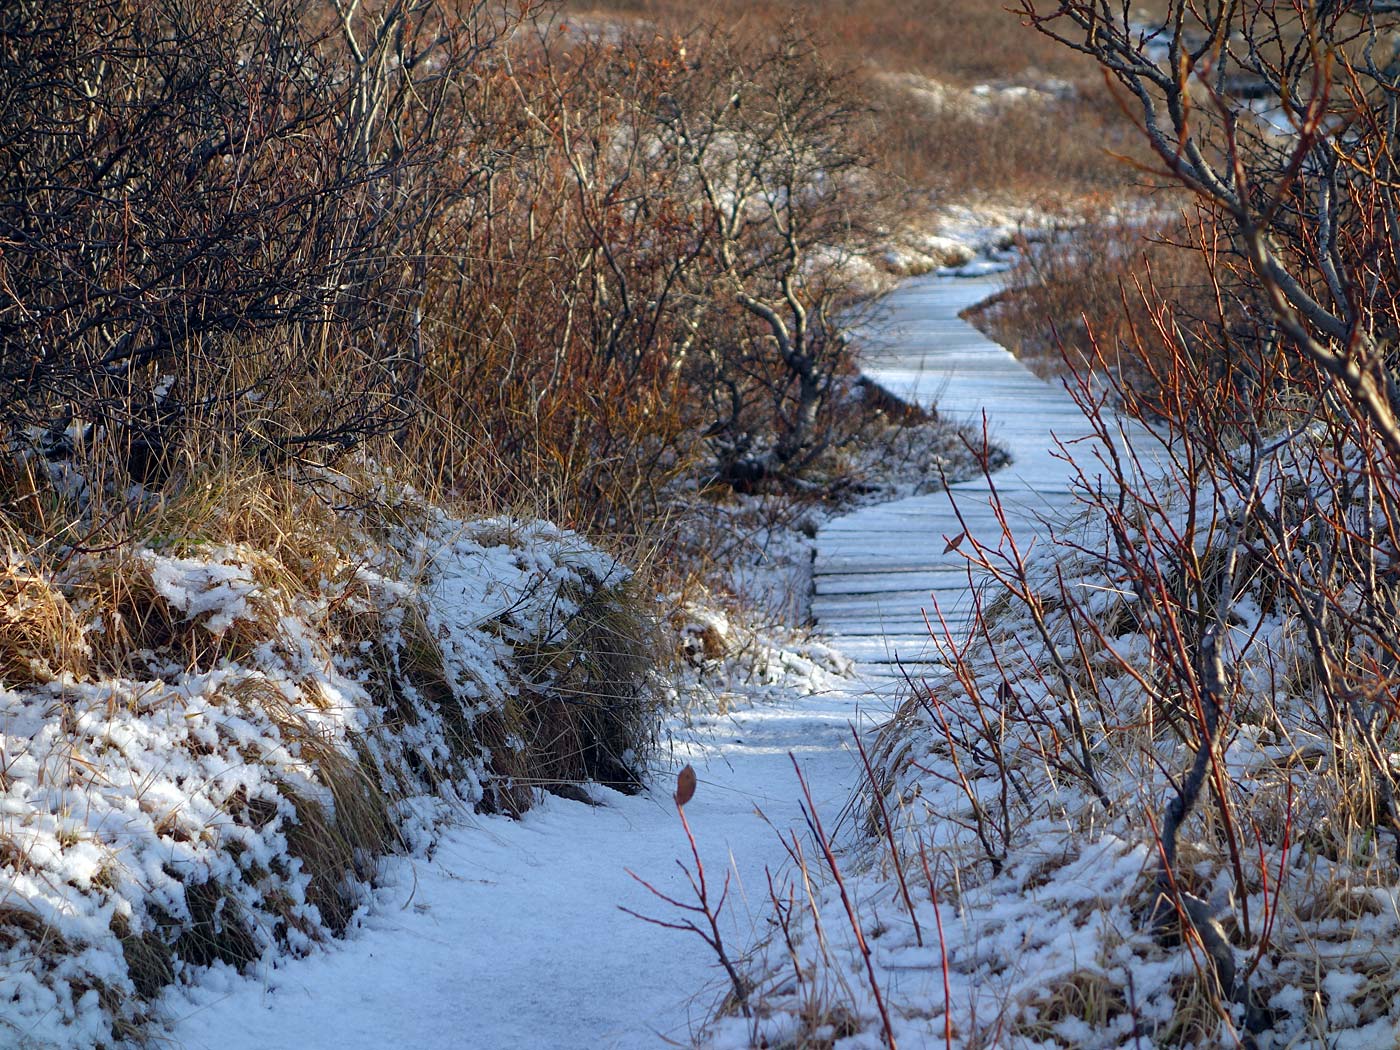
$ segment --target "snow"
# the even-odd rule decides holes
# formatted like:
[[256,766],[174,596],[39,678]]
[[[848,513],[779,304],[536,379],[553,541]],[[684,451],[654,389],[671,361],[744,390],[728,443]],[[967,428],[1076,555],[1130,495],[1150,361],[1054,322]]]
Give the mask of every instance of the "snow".
[[[1105,623],[1132,602],[1094,551],[1107,540],[1091,517],[1067,521],[1077,483],[1059,443],[1084,440],[1085,426],[1066,391],[1049,386],[957,318],[962,307],[993,290],[994,278],[927,277],[907,283],[892,302],[864,366],[883,386],[985,431],[1010,457],[992,476],[858,510],[819,526],[810,569],[799,540],[757,530],[734,564],[747,596],[792,611],[791,580],[811,578],[818,637],[748,620],[722,603],[696,599],[673,613],[686,664],[675,695],[709,698],[672,719],[645,792],[630,797],[592,785],[585,799],[549,798],[518,819],[436,811],[419,817],[413,855],[385,860],[341,941],[268,940],[247,976],[216,964],[165,994],[173,1043],[188,1050],[357,1050],[386,1046],[628,1050],[697,1043],[719,1050],[822,1039],[840,1050],[885,1046],[883,1011],[899,1047],[977,1046],[994,1031],[1025,1047],[1127,1048],[1169,1032],[1200,968],[1190,946],[1163,944],[1146,917],[1159,855],[1140,814],[1161,809],[1166,771],[1182,767],[1183,743],[1155,737],[1107,777],[1108,810],[1051,754],[1064,704],[1039,670],[1034,630],[1015,610],[988,619],[986,641],[1000,643],[999,661],[979,656],[963,679],[946,675],[950,639],[932,640],[923,617],[943,613],[955,641],[969,627],[974,600],[991,600],[954,537],[1001,547],[991,485],[1003,495],[1034,588],[1064,576]],[[296,750],[248,709],[200,704],[241,671],[219,666],[170,682],[109,681],[82,694],[76,717],[144,781],[140,794],[123,788],[97,793],[106,804],[74,826],[51,786],[47,704],[75,689],[60,681],[28,697],[0,689],[0,733],[31,744],[5,752],[12,787],[0,797],[0,825],[37,865],[66,879],[61,893],[22,872],[13,884],[74,940],[94,946],[61,966],[120,985],[109,930],[116,909],[139,921],[133,895],[93,905],[111,835],[126,836],[127,865],[172,912],[186,905],[164,864],[228,863],[199,842],[162,838],[155,819],[169,811],[188,828],[243,836],[249,862],[267,866],[285,842],[232,825],[218,807],[239,787],[252,798],[269,787],[217,751],[222,740],[262,749],[265,764],[306,781]],[[403,544],[404,566],[362,568],[358,579],[391,612],[414,593],[464,706],[511,687],[511,644],[567,628],[573,583],[614,579],[618,566],[562,529],[500,521],[457,530],[433,522]],[[1400,914],[1372,841],[1335,863],[1259,836],[1261,866],[1289,874],[1290,907],[1253,979],[1281,1020],[1260,1046],[1306,1039],[1315,1014],[1335,1047],[1390,1045],[1400,1031],[1391,960]],[[214,634],[260,615],[271,599],[242,551],[144,552],[154,590],[188,622]],[[760,1008],[752,1019],[725,1005],[729,984],[700,938],[633,917],[684,918],[644,886],[686,901],[689,848],[669,795],[675,773],[689,763],[700,784],[686,811],[713,889],[730,880],[720,929]],[[255,668],[294,697],[316,692],[305,715],[334,735],[357,731],[354,675],[317,668],[307,609],[282,609],[280,640]],[[98,1002],[65,975],[0,975],[0,992],[40,1026],[61,1015],[67,1047],[100,1037]],[[1327,742],[1300,723],[1296,732],[1242,720],[1232,728],[1220,765],[1237,789],[1265,792],[1264,770]],[[1241,681],[1263,693],[1274,656],[1296,644],[1258,600],[1235,605]],[[853,804],[864,775],[851,733],[871,750],[913,900],[905,902],[868,796]],[[1213,919],[1233,916],[1232,880],[1205,856],[1186,869]],[[1044,724],[1010,711],[978,738],[974,702],[1011,683],[1018,705],[1034,693]],[[1113,731],[1142,719],[1134,680],[1107,669],[1100,689]],[[797,758],[836,850],[844,887],[826,877],[793,767]],[[159,758],[188,739],[212,748],[208,764],[181,759],[175,776]],[[1120,655],[1150,658],[1148,640],[1126,628],[1111,638]],[[1050,612],[1048,646],[1072,658],[1067,616]],[[877,733],[911,692],[906,674],[926,679],[927,701],[902,707],[896,729]],[[1208,1032],[1204,1040],[1230,1046],[1244,1019],[1240,1010]],[[304,881],[278,882],[314,929]],[[1265,491],[1299,480],[1301,457],[1266,479]],[[466,800],[482,796],[481,767],[461,787]],[[845,910],[850,899],[876,978]],[[1265,896],[1250,889],[1249,906],[1259,916]],[[1056,530],[1078,546],[1055,549]]]
[[1058,78],[1048,77],[1035,84],[1001,82],[979,83],[966,88],[919,74],[882,72],[876,75],[876,80],[895,90],[901,91],[933,112],[949,112],[980,120],[987,120],[1009,109],[1030,106],[1048,107],[1073,98],[1076,93],[1075,85]]
[[[652,773],[650,791],[632,798],[593,787],[594,805],[552,798],[519,820],[476,817],[445,834],[429,858],[394,862],[388,881],[348,940],[312,957],[265,964],[251,977],[207,984],[171,997],[175,1039],[190,1050],[296,1047],[377,1048],[386,1043],[431,1048],[461,1045],[462,1038],[494,1050],[552,1050],[559,1047],[648,1048],[700,1038],[728,987],[700,939],[639,921],[621,908],[673,922],[678,917],[628,872],[668,894],[686,896],[679,860],[689,853],[669,795],[675,771],[689,762],[700,772],[699,790],[686,809],[713,886],[727,874],[733,881],[722,930],[732,953],[745,954],[770,923],[769,874],[780,888],[793,878],[785,837],[808,838],[791,756],[798,758],[827,828],[844,841],[857,842],[848,804],[863,774],[851,743],[852,726],[867,731],[892,713],[871,675],[853,678],[851,661],[822,641],[757,626],[711,602],[695,602],[679,610],[676,624],[691,665],[689,691],[708,692],[711,702],[670,725],[671,746]],[[763,534],[750,547],[766,557],[735,559],[736,581],[755,606],[789,607],[781,577],[804,563],[791,541]],[[891,939],[877,944],[880,961],[901,992],[920,992],[938,967],[929,949]],[[748,1046],[748,1022],[724,1020],[706,1038]],[[1121,881],[1117,868],[1098,859],[1090,867],[1099,878]],[[971,285],[937,308],[954,314]],[[993,944],[988,933],[967,928],[968,943]],[[1075,931],[1068,927],[1054,943],[1074,947]],[[1078,901],[1097,891],[1079,886],[1066,894]],[[858,1035],[841,1046],[879,1045]],[[945,906],[944,922],[958,928],[959,917]],[[906,394],[897,374],[879,373]]]
[[148,549],[139,550],[137,555],[145,561],[157,593],[189,620],[208,614],[202,625],[211,633],[221,634],[237,619],[252,619],[250,602],[259,591],[248,567],[240,562],[238,552],[229,548],[219,548],[203,558],[185,558],[164,556]]
[[685,881],[675,862],[689,851],[669,795],[674,769],[691,762],[699,773],[699,788],[687,811],[712,883],[731,872],[734,881],[723,927],[734,951],[742,951],[766,909],[766,868],[778,869],[787,857],[773,829],[802,826],[789,751],[796,754],[826,814],[842,808],[854,783],[849,724],[866,724],[872,716],[853,684],[796,701],[796,682],[785,700],[697,718],[655,772],[654,789],[635,798],[593,787],[595,807],[554,797],[519,820],[476,817],[444,836],[429,860],[400,861],[359,929],[344,942],[309,959],[286,960],[251,977],[203,986],[169,1007],[180,1017],[173,1037],[188,1050],[268,1050],[318,1047],[374,1050],[393,1044],[431,1050],[465,1045],[520,1050],[585,1046],[602,1050],[653,1050],[669,1038],[686,1045],[716,1005],[715,961],[697,938],[643,923],[620,908],[671,921],[677,916],[628,874],[629,869],[667,894],[685,895]]
[[[168,955],[171,978],[201,988],[211,965],[292,959],[336,932],[337,919],[324,908],[364,909],[375,862],[357,854],[338,883],[316,885],[292,844],[312,805],[334,820],[342,798],[325,777],[346,768],[354,785],[379,782],[401,797],[390,817],[405,848],[423,850],[454,805],[470,806],[502,786],[487,753],[468,757],[454,751],[442,708],[427,703],[405,676],[393,716],[378,704],[371,655],[400,663],[411,645],[434,647],[442,675],[467,721],[493,710],[520,685],[517,648],[564,643],[579,596],[606,594],[628,577],[612,558],[553,525],[492,520],[463,522],[424,506],[418,516],[356,551],[326,557],[334,578],[311,585],[273,584],[267,556],[229,545],[103,552],[72,558],[61,580],[30,574],[31,602],[47,596],[83,627],[85,655],[107,646],[106,664],[75,674],[73,664],[0,687],[0,1046],[87,1049],[110,1041],[113,1023],[139,1022],[138,989],[124,959],[134,937],[167,944],[163,930],[203,929],[230,938]],[[83,581],[119,573],[121,593],[134,595],[126,624],[84,597]],[[110,640],[117,629],[137,632],[129,653]],[[362,643],[348,647],[340,631],[360,629]],[[71,606],[61,599],[65,580],[74,581]]]

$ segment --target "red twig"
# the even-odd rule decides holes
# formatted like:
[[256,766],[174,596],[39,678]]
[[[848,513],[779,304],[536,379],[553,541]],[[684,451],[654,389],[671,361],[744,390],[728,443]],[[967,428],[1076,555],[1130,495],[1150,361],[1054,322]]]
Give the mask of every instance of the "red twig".
[[[727,871],[718,901],[712,907],[704,868],[696,841],[684,812],[684,804],[694,789],[694,773],[688,765],[682,772],[675,801],[678,814],[692,853],[694,872],[677,859],[676,864],[684,872],[698,903],[688,903],[666,894],[629,869],[625,869],[630,876],[662,902],[682,912],[704,917],[709,932],[692,919],[669,921],[645,915],[621,905],[620,910],[650,924],[665,928],[696,933],[715,954],[730,979],[735,998],[746,1018],[752,1016],[748,1000],[748,989],[725,949],[719,925],[719,917],[727,899],[730,877]],[[686,774],[689,774],[689,784],[687,789]]]
[[849,725],[874,796],[880,811],[882,823],[904,903],[914,929],[918,946],[923,947],[922,933],[909,892],[903,864],[894,837],[893,826],[878,782],[859,734],[853,725]]
[[923,869],[927,878],[930,900],[933,908],[939,941],[945,1004],[945,1022],[944,1026],[945,1044],[947,1050],[952,1050],[951,988],[948,957],[942,921],[939,908],[935,881],[930,868],[925,845],[921,840],[919,850]]
[[837,887],[851,927],[865,962],[869,984],[881,1019],[886,1044],[890,1050],[898,1050],[889,1014],[877,980],[872,955],[827,836],[821,824],[815,803],[795,756],[789,753],[806,802],[805,815],[811,824]]

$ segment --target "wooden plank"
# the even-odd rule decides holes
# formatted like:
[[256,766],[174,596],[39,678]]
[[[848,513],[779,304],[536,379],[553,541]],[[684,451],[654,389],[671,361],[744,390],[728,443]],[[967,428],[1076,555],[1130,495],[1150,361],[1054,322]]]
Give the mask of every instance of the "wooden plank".
[[[879,689],[908,692],[902,673],[940,673],[940,647],[923,621],[925,608],[933,619],[935,600],[954,631],[969,624],[974,609],[967,558],[959,551],[943,551],[946,539],[965,529],[993,550],[1004,541],[1001,522],[991,506],[994,490],[1019,549],[1045,542],[1046,525],[1080,512],[1072,471],[1057,455],[1057,438],[1067,442],[1088,436],[1090,427],[1062,384],[1040,381],[1009,353],[961,320],[959,311],[1000,288],[997,279],[923,278],[904,283],[887,301],[880,333],[865,333],[864,372],[896,394],[936,408],[942,418],[982,425],[1012,461],[991,479],[975,477],[939,492],[860,510],[827,524],[817,534],[811,609],[817,624]],[[986,583],[986,573],[973,568],[972,587]]]
[[936,661],[938,657],[937,647],[927,635],[921,637],[885,635],[877,637],[866,636],[843,639],[840,649],[845,655],[858,662],[894,663],[898,660],[920,662]]
[[814,569],[814,579],[831,579],[842,576],[867,576],[873,574],[911,574],[932,572],[960,568],[966,565],[965,561],[960,564],[951,561],[935,562],[930,559],[920,559],[902,556],[892,552],[882,556],[871,554],[862,555],[853,551],[847,555],[833,556],[831,561],[824,560],[817,563]]
[[967,587],[967,572],[962,568],[949,568],[943,571],[924,571],[920,573],[823,573],[812,577],[812,599],[837,598],[844,595],[919,594],[955,587]]
[[[883,554],[898,554],[910,559],[919,558],[934,564],[953,564],[967,560],[957,550],[945,551],[948,540],[943,539],[947,528],[927,534],[912,532],[899,533],[883,531],[859,532],[846,532],[819,534],[821,545],[816,560],[818,566],[828,557],[852,553]],[[953,539],[959,530],[954,521],[954,531],[948,538]]]
[[878,617],[884,614],[908,614],[925,608],[931,612],[936,608],[946,610],[971,606],[973,596],[966,586],[958,588],[945,588],[935,591],[920,590],[887,592],[881,595],[830,596],[814,598],[811,604],[813,616],[820,620],[869,615]]

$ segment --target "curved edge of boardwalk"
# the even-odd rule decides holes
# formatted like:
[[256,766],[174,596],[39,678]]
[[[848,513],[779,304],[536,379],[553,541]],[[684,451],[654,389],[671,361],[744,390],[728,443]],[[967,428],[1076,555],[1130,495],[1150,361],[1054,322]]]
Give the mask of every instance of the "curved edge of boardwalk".
[[[1013,534],[1030,536],[1072,505],[1070,467],[1054,454],[1058,442],[1084,438],[1090,431],[1082,412],[1062,386],[1039,379],[1007,351],[960,318],[961,311],[1000,289],[997,277],[968,279],[931,276],[908,281],[889,297],[880,340],[866,354],[864,373],[897,395],[938,411],[942,418],[986,428],[990,442],[1009,453],[1011,462],[992,477]],[[967,560],[959,550],[944,551],[948,541],[966,529],[972,537],[996,547],[1003,531],[992,509],[990,482],[980,476],[937,493],[872,506],[830,521],[816,536],[812,611],[818,628],[854,661],[868,681],[897,680],[938,663],[936,647],[925,620],[939,627],[939,614],[955,634],[970,623],[972,600]]]

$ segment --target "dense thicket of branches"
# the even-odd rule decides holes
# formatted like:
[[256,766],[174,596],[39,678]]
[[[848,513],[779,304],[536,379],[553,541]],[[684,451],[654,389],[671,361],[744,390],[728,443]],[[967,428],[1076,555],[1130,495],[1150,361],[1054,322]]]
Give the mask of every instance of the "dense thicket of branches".
[[[468,74],[494,34],[480,17],[460,19],[425,3],[392,3],[369,15],[348,11],[319,29],[292,3],[250,5],[232,0],[102,0],[93,4],[16,3],[0,12],[0,246],[0,421],[12,432],[20,425],[55,431],[74,419],[151,438],[151,427],[195,403],[274,393],[290,379],[319,400],[300,420],[264,410],[260,437],[282,452],[348,444],[398,422],[417,381],[419,344],[411,322],[424,272],[415,247],[443,204],[441,193],[424,192],[426,173],[457,138],[472,90]],[[185,379],[176,391],[161,376]]]
[[[798,473],[841,437],[840,396],[851,360],[836,318],[849,322],[857,302],[844,263],[869,247],[879,185],[864,155],[864,118],[841,77],[824,68],[812,42],[793,27],[777,39],[744,44],[713,31],[675,39],[646,32],[591,35],[545,25],[512,50],[494,78],[498,125],[514,127],[508,147],[493,143],[495,172],[480,219],[444,228],[440,254],[465,261],[435,279],[429,312],[443,321],[435,361],[451,382],[435,388],[434,414],[484,441],[528,477],[562,479],[583,507],[600,507],[629,530],[650,512],[669,477],[680,471],[744,486]],[[474,444],[454,437],[435,447],[431,457],[455,471]],[[513,410],[480,418],[481,398],[505,398]]]
[[152,482],[171,469],[178,443],[200,429],[263,457],[323,459],[371,438],[391,438],[453,486],[511,498],[546,488],[580,518],[638,530],[680,473],[751,485],[802,471],[841,436],[837,405],[850,364],[837,316],[856,305],[843,261],[866,247],[875,184],[862,151],[864,116],[800,30],[746,44],[709,31],[684,39],[632,31],[579,33],[534,15],[442,0],[249,5],[239,0],[104,0],[91,6],[20,2],[0,12],[0,422],[9,437],[63,454],[75,443],[110,440],[131,475]]
[[[1186,766],[1167,772],[1168,789],[1152,828],[1159,845],[1159,919],[1179,917],[1209,949],[1223,995],[1244,1008],[1234,1016],[1256,1033],[1273,1023],[1249,983],[1289,979],[1270,942],[1279,905],[1248,856],[1252,842],[1283,852],[1285,870],[1295,821],[1307,838],[1302,855],[1362,864],[1379,829],[1400,839],[1395,754],[1400,740],[1400,398],[1394,353],[1400,298],[1400,205],[1394,173],[1400,79],[1394,20],[1361,4],[1317,5],[1170,0],[1162,27],[1143,27],[1130,7],[1091,0],[1024,1],[1023,14],[1044,33],[1097,59],[1119,86],[1166,178],[1193,192],[1197,207],[1187,225],[1208,275],[1207,294],[1185,304],[1150,283],[1128,290],[1143,302],[1117,346],[1099,346],[1101,375],[1131,362],[1139,386],[1109,383],[1120,407],[1149,426],[1126,453],[1099,380],[1076,387],[1106,450],[1097,464],[1076,453],[1101,537],[1075,540],[1067,559],[1090,555],[1115,601],[1097,604],[1062,574],[1047,599],[1014,552],[983,550],[1054,649],[1054,638],[1074,638],[1084,667],[1077,677],[1061,651],[1045,663],[1068,731],[1060,760],[1092,790],[1120,772],[1110,744],[1122,726],[1137,720],[1154,731],[1143,744],[1146,764],[1160,764],[1165,740],[1185,743]],[[1230,884],[1248,964],[1237,971],[1228,942],[1211,934],[1211,910],[1190,891],[1215,861]],[[1287,757],[1241,774],[1224,760],[1242,726],[1278,744]],[[1191,870],[1177,855],[1188,835],[1198,858],[1213,845],[1220,853]],[[1088,741],[1090,721],[1100,723],[1104,740]],[[1385,874],[1394,880],[1394,855],[1386,850]]]

